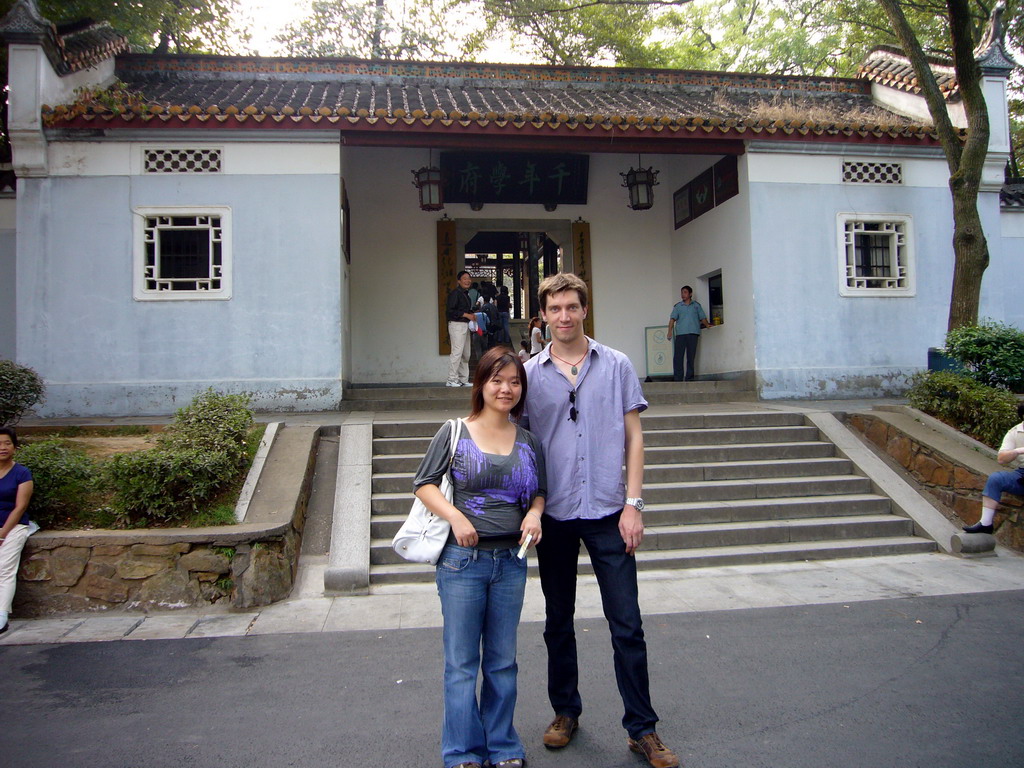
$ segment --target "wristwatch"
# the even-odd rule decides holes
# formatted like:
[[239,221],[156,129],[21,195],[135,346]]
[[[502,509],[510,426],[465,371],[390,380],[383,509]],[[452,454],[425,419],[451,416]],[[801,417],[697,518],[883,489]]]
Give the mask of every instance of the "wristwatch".
[[644,500],[640,497],[636,497],[634,498],[626,498],[625,503],[634,507],[638,512],[642,512],[645,507]]

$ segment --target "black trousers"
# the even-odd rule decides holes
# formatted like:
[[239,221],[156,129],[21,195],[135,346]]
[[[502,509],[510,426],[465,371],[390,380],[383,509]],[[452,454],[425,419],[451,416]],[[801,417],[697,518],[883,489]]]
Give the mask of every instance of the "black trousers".
[[693,381],[695,374],[695,356],[698,342],[700,338],[699,334],[676,334],[673,338],[673,377],[675,381]]
[[647,651],[638,599],[636,559],[627,553],[617,526],[621,512],[599,520],[577,520],[559,521],[545,516],[543,538],[537,547],[538,563],[546,610],[544,637],[548,653],[548,696],[555,714],[578,718],[582,710],[574,620],[578,560],[581,541],[585,544],[599,584],[603,608],[611,634],[616,682],[624,707],[622,723],[631,737],[636,739],[655,730],[658,719],[650,699]]

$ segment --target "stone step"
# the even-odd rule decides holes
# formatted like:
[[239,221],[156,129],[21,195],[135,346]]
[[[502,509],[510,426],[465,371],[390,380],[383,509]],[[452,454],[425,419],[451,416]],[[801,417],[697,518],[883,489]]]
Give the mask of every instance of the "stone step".
[[[354,386],[350,385],[344,389],[340,410],[345,412],[358,411],[379,411],[428,410],[465,407],[469,397],[470,387],[454,388],[439,385],[379,387]],[[756,392],[747,382],[739,380],[703,380],[692,382],[655,382],[642,384],[645,397],[650,404],[694,404],[728,402],[753,402],[757,400]]]
[[[644,472],[645,487],[653,483],[692,482],[743,479],[833,475],[849,475],[853,466],[847,459],[829,458],[796,459],[773,461],[749,461],[669,464],[649,466]],[[411,470],[400,472],[374,472],[371,489],[376,493],[412,491],[412,483],[418,464],[418,459]]]
[[[720,502],[693,502],[681,504],[651,504],[644,510],[644,520],[647,528],[684,524],[708,524],[833,517],[845,517],[869,515],[885,515],[890,513],[891,505],[888,498],[874,494],[852,494],[841,496],[815,496],[769,499],[748,499]],[[408,504],[404,511],[397,513],[375,513],[371,515],[371,537],[380,539],[393,537],[404,520],[408,511]],[[407,501],[411,505],[411,493]]]
[[[659,415],[642,415],[642,421],[645,432],[652,430],[707,429],[718,429],[742,427],[762,427],[805,426],[805,420],[801,413],[766,411],[754,412],[736,412],[701,414]],[[374,420],[373,433],[374,438],[426,436],[431,438],[443,423],[442,419],[416,421],[398,420]]]
[[[730,523],[665,526],[648,528],[645,533],[643,550],[656,551],[720,547],[765,545],[791,542],[806,542],[912,536],[913,525],[911,520],[889,514],[839,518],[818,518]],[[390,538],[371,540],[371,564],[402,563],[401,557],[392,550]]]
[[[743,499],[767,499],[785,497],[854,494],[864,494],[870,492],[871,486],[869,479],[857,475],[817,476],[782,478],[762,478],[686,483],[644,483],[644,501],[652,505],[663,504],[678,504],[688,502],[723,501]],[[411,502],[412,488],[403,491],[371,492],[371,513],[402,514]]]
[[[714,547],[686,550],[640,550],[637,554],[637,566],[642,571],[757,564],[894,555],[933,552],[936,548],[934,542],[920,537],[900,536],[878,539],[857,539],[811,542],[789,542],[774,544]],[[434,578],[435,566],[402,562],[392,564],[372,565],[370,571],[370,585],[431,582]],[[581,554],[578,571],[585,574],[593,573],[588,557]],[[532,554],[528,575],[536,578],[536,561]]]
[[[649,430],[644,433],[644,448],[672,447],[716,447],[725,445],[769,443],[808,442],[818,441],[818,430],[811,426],[785,426],[781,427],[741,427],[722,429]],[[375,455],[412,454],[424,454],[436,429],[428,435],[378,437],[373,440],[373,451]]]

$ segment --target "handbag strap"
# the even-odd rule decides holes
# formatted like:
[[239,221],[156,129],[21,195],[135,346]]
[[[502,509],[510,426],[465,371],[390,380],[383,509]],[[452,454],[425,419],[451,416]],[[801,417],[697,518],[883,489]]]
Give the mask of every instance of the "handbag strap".
[[450,441],[448,467],[450,472],[451,465],[454,459],[455,453],[459,439],[461,438],[461,434],[463,427],[463,422],[461,418],[450,420],[452,426],[450,431],[451,437]]

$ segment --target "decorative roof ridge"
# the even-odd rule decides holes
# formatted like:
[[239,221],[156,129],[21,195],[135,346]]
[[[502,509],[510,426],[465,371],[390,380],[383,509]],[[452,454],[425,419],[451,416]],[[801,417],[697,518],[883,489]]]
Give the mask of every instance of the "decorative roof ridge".
[[974,49],[974,56],[980,67],[983,74],[993,74],[1007,77],[1018,64],[1013,57],[1007,50],[1005,44],[1005,28],[1003,20],[1006,5],[1000,0],[993,9],[978,46]]
[[[350,75],[366,77],[466,81],[528,82],[535,86],[546,83],[592,84],[606,82],[648,85],[671,84],[684,76],[689,84],[704,78],[708,85],[723,85],[724,80],[737,87],[772,88],[776,90],[811,90],[864,92],[863,79],[801,75],[778,75],[742,72],[624,67],[566,66],[480,62],[406,61],[344,57],[303,58],[289,57],[235,56],[215,54],[169,54],[127,53],[118,56],[118,67],[127,71],[177,74],[186,73],[191,77],[217,79],[230,72],[254,76],[281,78]],[[813,88],[826,82],[830,87]]]
[[[858,76],[868,81],[900,90],[916,94],[921,92],[917,76],[909,59],[900,48],[885,44],[874,47],[867,55],[858,69]],[[925,58],[935,74],[938,85],[945,98],[950,101],[959,96],[959,88],[952,60],[932,55]]]
[[0,21],[0,38],[8,43],[34,44],[42,48],[55,72],[61,77],[92,66],[129,49],[127,38],[113,29],[106,21],[96,22],[87,20],[58,29],[54,24],[41,15],[35,0],[17,0],[14,6]]

